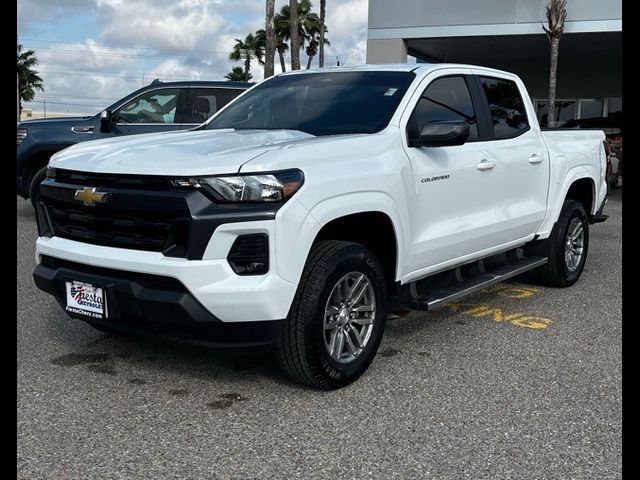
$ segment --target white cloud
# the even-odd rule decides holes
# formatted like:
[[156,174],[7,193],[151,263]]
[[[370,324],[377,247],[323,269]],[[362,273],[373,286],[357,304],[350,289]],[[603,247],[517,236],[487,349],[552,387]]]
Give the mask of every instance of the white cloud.
[[328,37],[331,42],[331,46],[327,46],[325,64],[335,65],[335,55],[340,58],[341,64],[348,65],[365,63],[366,57],[366,46],[368,15],[368,0],[349,0],[338,4],[333,8],[327,10]]
[[[183,79],[219,80],[234,66],[242,66],[241,62],[230,62],[228,57],[236,38],[242,38],[264,25],[264,0],[58,0],[54,2],[43,0],[21,0],[18,4],[18,27],[21,37],[40,39],[37,34],[46,26],[49,32],[61,19],[80,14],[91,17],[97,28],[82,44],[52,44],[23,42],[26,46],[36,49],[48,97],[39,93],[35,99],[61,100],[71,103],[109,105],[109,99],[116,99],[137,88],[155,78],[168,81]],[[328,0],[327,5],[327,23],[331,45],[326,48],[326,66],[335,65],[335,56],[339,56],[342,64],[365,63],[368,0]],[[79,42],[72,32],[60,31],[56,38],[46,37],[41,40],[58,40],[64,42]],[[253,80],[261,80],[263,69],[255,61],[252,66]],[[97,108],[78,106],[69,107],[78,111],[97,111]],[[276,0],[276,12],[289,1]],[[301,64],[307,64],[304,48],[301,52]],[[318,12],[319,0],[314,0],[314,10]],[[276,71],[280,70],[276,55]],[[317,56],[312,65],[317,66]]]

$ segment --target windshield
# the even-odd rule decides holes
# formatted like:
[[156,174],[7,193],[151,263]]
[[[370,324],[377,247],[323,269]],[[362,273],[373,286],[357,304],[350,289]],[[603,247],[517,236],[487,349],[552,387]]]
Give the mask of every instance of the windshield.
[[323,72],[280,76],[259,85],[229,106],[206,125],[205,129],[290,129],[302,131],[316,136],[359,133],[375,133],[386,127],[408,87],[416,76],[410,72]]

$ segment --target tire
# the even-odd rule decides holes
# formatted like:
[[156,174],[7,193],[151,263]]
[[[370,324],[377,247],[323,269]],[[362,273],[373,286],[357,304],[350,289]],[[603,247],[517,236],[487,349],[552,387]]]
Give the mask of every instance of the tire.
[[[573,200],[565,200],[558,220],[551,233],[550,237],[541,243],[541,249],[535,249],[548,257],[548,262],[534,272],[535,279],[544,285],[563,288],[573,285],[579,278],[584,268],[588,252],[589,242],[589,225],[586,212],[582,204]],[[579,251],[577,245],[582,244],[579,257],[576,263],[576,256],[567,255],[568,242],[570,233],[576,234],[581,226],[583,234],[581,241],[575,241],[571,243],[572,252]]]
[[[328,390],[340,388],[352,383],[364,373],[374,358],[383,335],[387,311],[387,291],[383,270],[377,258],[367,249],[359,244],[342,241],[321,241],[312,247],[301,278],[293,303],[277,344],[277,356],[282,370],[293,380],[305,385]],[[345,296],[355,302],[350,306],[336,307]],[[326,316],[326,310],[336,311],[335,315]],[[372,322],[369,329],[365,322]],[[349,298],[350,291],[355,293]],[[358,337],[363,344],[357,342]]]
[[40,189],[40,185],[46,177],[46,171],[47,167],[45,166],[36,172],[32,178],[29,188],[29,197],[31,202],[34,209],[37,209],[37,204],[41,197]]

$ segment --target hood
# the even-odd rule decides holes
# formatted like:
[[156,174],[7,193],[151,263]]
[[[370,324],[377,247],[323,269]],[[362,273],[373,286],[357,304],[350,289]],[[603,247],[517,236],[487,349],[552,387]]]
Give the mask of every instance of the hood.
[[87,120],[93,117],[91,115],[86,117],[60,117],[56,118],[36,119],[22,121],[18,123],[17,127],[19,128],[42,127],[50,125],[52,126],[56,126],[73,125]]
[[238,172],[242,165],[263,154],[267,150],[280,148],[288,144],[315,138],[310,134],[293,130],[228,130],[177,131],[137,135],[78,143],[60,152],[51,158],[49,166],[57,168],[97,173],[192,176],[212,175]]

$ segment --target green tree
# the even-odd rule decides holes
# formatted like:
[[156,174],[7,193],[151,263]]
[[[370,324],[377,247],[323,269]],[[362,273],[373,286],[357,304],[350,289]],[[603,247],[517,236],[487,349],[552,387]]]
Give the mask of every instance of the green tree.
[[[302,49],[307,43],[307,54],[311,54],[312,59],[318,53],[318,49],[321,27],[321,23],[320,18],[317,13],[312,12],[312,3],[308,0],[299,0],[296,5],[299,43]],[[275,17],[276,37],[277,37],[276,48],[280,56],[281,65],[284,72],[284,53],[287,48],[286,42],[291,39],[291,10],[290,5],[284,5]],[[294,55],[292,51],[292,70],[294,62]],[[324,33],[326,34],[327,30],[325,26]]]
[[251,62],[255,57],[260,64],[264,64],[263,58],[264,56],[264,43],[259,40],[261,39],[256,39],[256,35],[249,33],[244,40],[239,39],[235,39],[236,42],[229,56],[229,60],[238,61],[244,60],[244,80],[248,81],[250,77]]
[[21,113],[23,101],[30,101],[34,99],[36,90],[44,91],[44,84],[42,79],[34,68],[38,65],[38,61],[33,50],[22,51],[22,44],[17,44],[17,67],[19,86],[20,103],[19,107]]
[[230,81],[240,81],[251,80],[252,78],[251,72],[250,74],[249,72],[248,79],[245,79],[245,73],[242,67],[233,67],[231,72],[227,73],[225,76],[226,79]]
[[564,26],[567,14],[566,7],[566,0],[550,0],[546,7],[547,26],[542,25],[544,30],[547,35],[551,45],[550,60],[549,93],[549,100],[547,122],[547,126],[551,127],[555,125],[555,111],[557,79],[557,68],[559,52],[559,43],[564,30]]
[[307,69],[311,67],[312,60],[318,53],[318,48],[322,37],[325,45],[330,45],[329,41],[326,37],[326,26],[325,28],[324,35],[321,35],[321,22],[317,19],[317,15],[313,14],[308,15],[303,24],[305,31],[305,40],[307,41],[306,52],[308,56]]
[[290,35],[289,16],[289,11],[288,6],[283,6],[280,12],[274,16],[274,20],[276,41],[276,50],[278,53],[282,72],[286,72],[285,56],[284,58],[285,53],[289,48],[288,43]]

